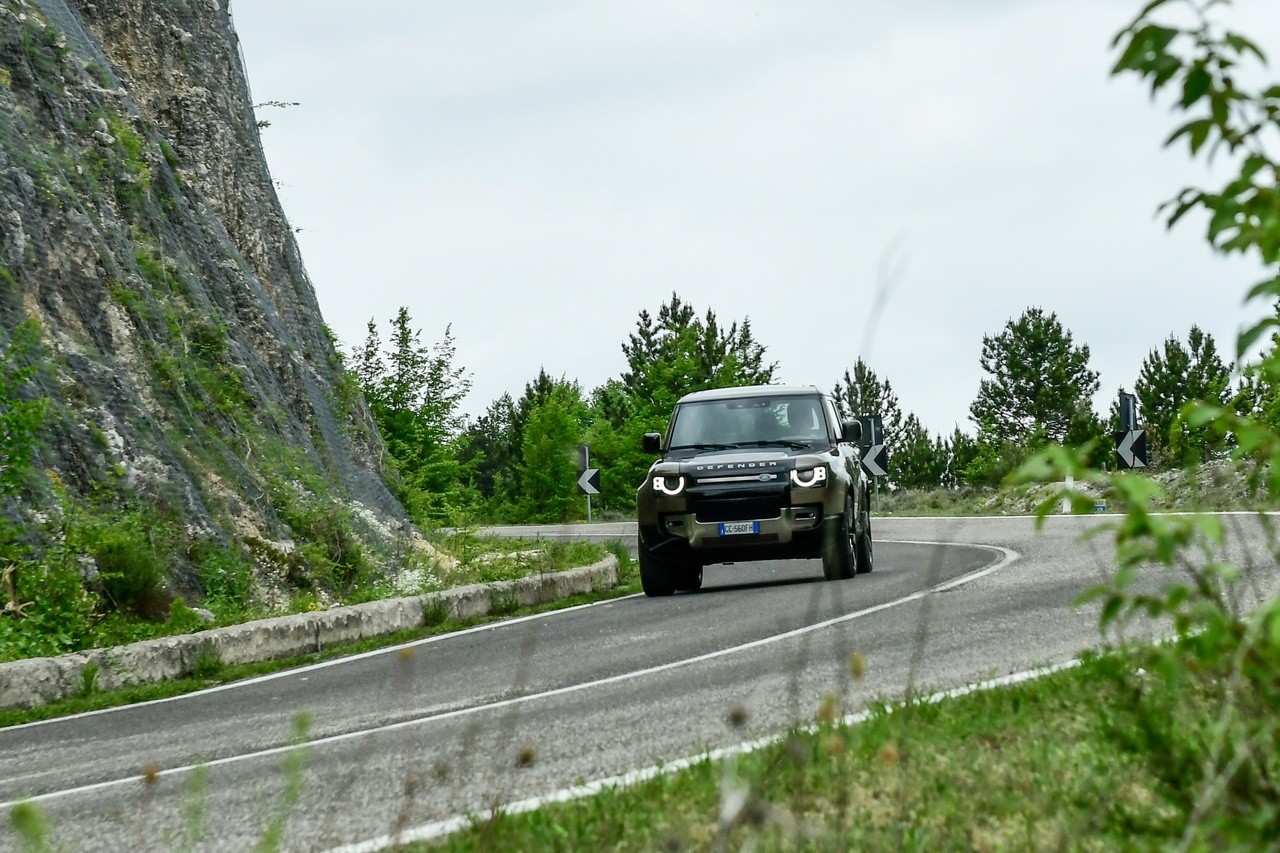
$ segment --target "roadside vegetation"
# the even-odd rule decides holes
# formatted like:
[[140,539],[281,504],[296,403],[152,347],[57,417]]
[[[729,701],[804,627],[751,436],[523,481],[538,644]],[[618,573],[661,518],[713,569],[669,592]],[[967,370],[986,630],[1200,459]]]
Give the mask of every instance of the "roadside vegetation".
[[[874,704],[867,719],[848,726],[840,721],[840,703],[834,696],[814,711],[814,723],[763,747],[583,799],[522,814],[488,816],[440,843],[410,845],[414,850],[732,850],[1147,849],[1176,846],[1184,832],[1202,770],[1204,716],[1223,700],[1203,681],[1191,691],[1174,689],[1154,675],[1139,673],[1131,656],[1111,655],[1086,661],[1082,666],[1014,686],[931,702],[919,699],[895,705]],[[750,715],[740,710],[728,713],[725,727],[746,740],[750,735]]]
[[[0,710],[0,728],[141,702],[168,698],[220,685],[377,649],[393,647],[425,638],[511,618],[563,609],[589,603],[636,594],[641,591],[637,569],[626,548],[618,543],[607,543],[599,548],[618,557],[618,584],[614,588],[576,596],[532,607],[514,606],[496,609],[488,616],[458,619],[442,614],[419,630],[402,632],[327,647],[320,652],[244,665],[223,664],[216,656],[211,656],[203,670],[189,678],[155,683],[113,691],[101,691],[89,681],[81,696],[33,708]],[[581,565],[582,556],[567,558],[571,565]],[[510,547],[519,548],[520,540],[511,540]]]
[[[1252,462],[1226,457],[1187,467],[1171,467],[1150,474],[1150,479],[1161,491],[1150,496],[1148,506],[1153,511],[1175,512],[1280,511],[1280,498],[1273,497],[1259,485],[1264,471]],[[902,489],[881,492],[872,499],[878,516],[970,516],[1035,514],[1045,501],[1057,492],[1058,484],[1027,482],[1008,482],[995,486],[966,486],[931,489]],[[1104,481],[1081,483],[1077,490],[1081,498],[1092,498],[1095,513],[1124,513],[1130,508],[1125,492]]]
[[0,620],[0,662],[112,646],[287,614],[395,597],[417,595],[453,587],[533,576],[596,563],[610,551],[604,545],[582,541],[572,542],[481,537],[469,532],[455,532],[440,538],[440,549],[429,554],[406,555],[403,570],[394,576],[357,587],[340,596],[318,590],[301,590],[281,606],[272,607],[253,599],[248,562],[218,564],[217,594],[206,597],[204,613],[199,613],[180,598],[161,598],[168,608],[155,615],[142,608],[152,595],[160,596],[164,565],[151,544],[167,532],[147,527],[142,518],[128,517],[105,530],[90,533],[100,579],[86,587],[76,570],[76,551],[69,549],[54,555],[55,562],[23,568],[31,576],[20,578],[19,596],[28,589],[25,583],[44,583],[41,595],[30,595],[21,613]]

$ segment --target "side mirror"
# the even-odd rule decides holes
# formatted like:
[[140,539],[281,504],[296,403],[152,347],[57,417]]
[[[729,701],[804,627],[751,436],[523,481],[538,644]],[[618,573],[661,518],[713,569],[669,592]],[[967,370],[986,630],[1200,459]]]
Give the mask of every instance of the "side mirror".
[[861,421],[856,419],[852,419],[842,421],[842,441],[854,444],[860,444],[862,439],[863,434]]
[[661,445],[662,439],[660,433],[645,433],[643,436],[642,445],[644,453],[656,454],[661,453],[662,449]]

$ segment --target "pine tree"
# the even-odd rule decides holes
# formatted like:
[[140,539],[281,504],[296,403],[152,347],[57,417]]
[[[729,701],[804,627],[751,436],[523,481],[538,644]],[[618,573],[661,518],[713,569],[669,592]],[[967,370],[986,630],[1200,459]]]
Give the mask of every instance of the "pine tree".
[[1188,402],[1197,401],[1219,406],[1227,403],[1230,381],[1230,370],[1220,357],[1213,337],[1192,325],[1185,345],[1174,335],[1170,335],[1159,349],[1152,349],[1144,361],[1134,387],[1153,453],[1166,453],[1176,459],[1201,457],[1208,451],[1210,442],[1203,430],[1191,428],[1180,416],[1181,409]]
[[894,484],[902,488],[911,489],[927,489],[942,487],[947,469],[947,459],[945,447],[940,437],[936,439],[932,438],[912,412],[902,422],[896,453],[891,464]]
[[889,482],[897,485],[897,457],[902,450],[904,424],[898,398],[888,379],[881,380],[862,358],[858,358],[852,370],[845,370],[842,380],[838,381],[832,391],[839,412],[842,418],[880,415],[883,426],[883,438],[888,455]]
[[980,442],[996,446],[1008,443],[1027,449],[1037,441],[1064,442],[1083,411],[1091,409],[1091,398],[1099,386],[1097,373],[1089,369],[1089,349],[1087,345],[1075,346],[1071,333],[1062,326],[1055,314],[1034,307],[1028,309],[1016,320],[1009,320],[1000,334],[984,336],[980,364],[988,376],[981,381],[978,397],[971,406],[971,417],[978,427]]
[[385,350],[375,322],[370,319],[365,344],[353,352],[354,372],[388,452],[407,488],[401,497],[413,514],[442,520],[456,502],[460,471],[454,441],[463,425],[457,407],[472,385],[463,368],[454,364],[456,355],[450,327],[446,327],[442,341],[430,347],[421,342],[421,331],[414,328],[407,308],[401,307],[390,324],[390,335]]
[[776,363],[765,363],[765,347],[755,340],[748,319],[732,323],[726,331],[710,308],[700,320],[694,308],[673,292],[670,302],[659,307],[656,321],[647,310],[641,310],[636,329],[622,346],[628,365],[620,380],[633,401],[650,401],[659,409],[669,409],[679,397],[692,392],[711,388],[769,383],[776,369]]

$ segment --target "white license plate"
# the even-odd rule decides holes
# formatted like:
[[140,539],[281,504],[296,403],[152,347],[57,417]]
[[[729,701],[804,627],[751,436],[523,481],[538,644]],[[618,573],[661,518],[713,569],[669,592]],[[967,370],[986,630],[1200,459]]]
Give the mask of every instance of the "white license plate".
[[742,521],[740,522],[719,523],[719,535],[723,536],[759,534],[759,521]]

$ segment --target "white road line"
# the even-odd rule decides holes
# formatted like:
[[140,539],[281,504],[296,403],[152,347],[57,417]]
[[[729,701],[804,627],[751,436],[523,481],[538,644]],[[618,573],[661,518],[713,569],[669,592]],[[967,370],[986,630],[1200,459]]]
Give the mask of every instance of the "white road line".
[[[921,542],[916,544],[971,547],[1000,553],[1002,557],[992,565],[904,597],[778,634],[701,655],[591,681],[391,724],[310,740],[303,746],[312,747],[348,741],[376,734],[387,733],[570,694],[652,675],[774,644],[839,624],[894,608],[974,581],[1007,567],[1019,558],[1019,553],[1005,547],[954,542]],[[140,782],[144,778],[141,774],[47,793],[20,800],[0,802],[0,809],[7,809],[20,802],[38,803]],[[156,776],[165,777],[188,773],[200,767],[214,767],[279,755],[300,747],[290,745],[261,750],[206,762],[161,770]]]
[[[550,804],[561,803],[590,797],[609,789],[629,787],[659,776],[671,775],[703,762],[718,761],[730,756],[746,754],[776,743],[789,736],[792,729],[770,736],[635,770],[619,775],[601,779],[465,815],[458,815],[405,830],[396,835],[385,835],[331,849],[330,853],[371,853],[415,842],[436,840],[473,825],[489,820],[498,814],[511,815],[529,812]],[[919,701],[932,704],[972,693],[1003,687],[1035,679],[1078,666],[1080,660],[1072,660],[1064,663],[1016,673],[930,695]],[[857,725],[870,717],[873,708],[844,716],[841,722],[847,726]],[[809,732],[817,730],[815,725],[809,724],[799,728]]]
[[295,676],[385,654],[391,654],[403,649],[428,645],[475,633],[505,628],[526,622],[643,596],[642,592],[629,595],[498,621],[359,653],[219,685],[175,696],[133,703],[42,720],[1,728],[0,732],[6,733],[39,726],[45,726],[152,705],[183,701],[215,693],[242,688],[261,683]]

